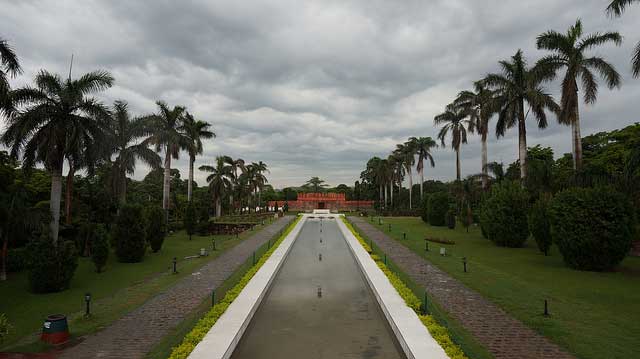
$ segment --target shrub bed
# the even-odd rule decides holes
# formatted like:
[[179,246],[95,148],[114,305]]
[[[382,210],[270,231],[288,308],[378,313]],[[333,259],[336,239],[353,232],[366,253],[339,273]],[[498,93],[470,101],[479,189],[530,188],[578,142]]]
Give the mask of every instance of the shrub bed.
[[146,237],[153,253],[158,252],[161,248],[166,235],[166,228],[164,216],[164,210],[158,206],[152,206],[147,208],[145,212],[146,226]]
[[528,218],[528,194],[526,190],[521,187],[519,183],[513,182],[506,182],[492,187],[491,195],[483,201],[480,215],[481,227],[488,239],[500,246],[511,247],[521,247],[526,241],[529,235]]
[[531,233],[535,240],[540,251],[547,256],[552,243],[551,228],[549,217],[549,210],[550,196],[541,196],[532,207],[529,214],[529,228]]
[[58,292],[67,289],[78,265],[78,259],[73,241],[66,241],[61,237],[59,237],[57,246],[53,244],[48,234],[48,231],[44,231],[43,235],[38,239],[31,241],[27,247],[29,254],[29,273],[28,278],[31,291],[37,293],[43,293]]
[[573,188],[558,193],[550,204],[551,237],[557,245],[566,264],[574,269],[600,271],[613,269],[630,251],[634,234],[635,219],[632,206],[626,196],[609,187],[604,188]]
[[115,243],[117,257],[120,262],[129,263],[141,262],[146,252],[147,243],[145,227],[145,221],[143,213],[143,209],[140,205],[126,204],[120,208],[120,212],[117,218],[113,234],[113,239]]
[[428,216],[429,224],[435,226],[446,226],[446,216],[449,209],[449,196],[447,192],[435,192],[429,196],[428,201]]

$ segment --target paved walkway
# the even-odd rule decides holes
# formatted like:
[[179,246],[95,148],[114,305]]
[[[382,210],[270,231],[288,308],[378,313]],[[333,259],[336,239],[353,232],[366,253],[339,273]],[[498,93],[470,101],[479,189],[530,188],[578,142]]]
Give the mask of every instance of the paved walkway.
[[371,225],[361,218],[351,217],[351,221],[370,239],[374,241],[387,255],[395,263],[417,283],[425,288],[443,308],[482,344],[498,359],[508,358],[519,359],[531,358],[568,359],[573,357],[558,346],[529,328],[477,293],[439,269],[417,254]]
[[207,297],[211,294],[213,288],[217,287],[227,278],[262,244],[268,241],[290,222],[294,217],[286,216],[269,225],[249,238],[242,241],[199,269],[200,275],[193,275],[185,277],[164,292],[154,297],[138,308],[129,313],[98,333],[89,336],[81,343],[62,352],[59,357],[76,359],[93,358],[142,358],[165,336],[176,326]]

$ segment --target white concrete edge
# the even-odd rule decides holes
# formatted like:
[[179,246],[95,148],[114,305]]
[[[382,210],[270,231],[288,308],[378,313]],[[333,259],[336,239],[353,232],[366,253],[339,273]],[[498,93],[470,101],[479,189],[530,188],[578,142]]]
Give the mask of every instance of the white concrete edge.
[[307,215],[303,217],[280,244],[247,284],[238,296],[229,306],[208,332],[200,343],[198,343],[188,358],[193,359],[225,359],[230,358],[232,354],[272,283],[306,220]]
[[443,349],[430,334],[413,309],[409,308],[386,276],[342,220],[338,219],[338,225],[347,243],[383,312],[407,358],[412,359],[420,359],[424,358],[435,359],[445,359],[449,358]]

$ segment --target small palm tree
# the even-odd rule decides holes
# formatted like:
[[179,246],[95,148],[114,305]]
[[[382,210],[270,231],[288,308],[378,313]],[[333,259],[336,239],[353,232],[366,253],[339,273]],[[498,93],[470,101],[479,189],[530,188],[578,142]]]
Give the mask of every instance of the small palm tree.
[[483,188],[487,188],[487,164],[488,158],[487,139],[489,131],[489,122],[491,118],[496,112],[496,92],[486,88],[482,82],[475,82],[473,91],[461,91],[454,102],[455,106],[460,108],[466,113],[481,137],[482,152],[481,159],[481,168],[484,175],[482,178],[482,184]]
[[100,138],[108,128],[109,110],[100,102],[89,96],[112,86],[113,78],[109,73],[101,71],[87,73],[79,78],[63,80],[60,76],[41,70],[35,78],[35,87],[28,86],[12,91],[12,101],[17,111],[9,118],[8,127],[0,139],[2,143],[11,148],[11,156],[17,158],[21,153],[23,169],[30,169],[37,163],[42,163],[51,176],[51,189],[50,208],[52,216],[50,225],[52,242],[57,245],[60,214],[63,163],[78,147],[77,140],[85,137]]
[[165,210],[167,220],[170,200],[171,158],[178,159],[180,151],[188,147],[189,143],[189,139],[182,133],[179,130],[182,125],[183,118],[186,111],[185,107],[180,106],[176,106],[170,109],[166,103],[158,100],[157,104],[159,111],[157,114],[153,114],[143,117],[151,131],[151,135],[147,141],[151,144],[155,145],[156,152],[163,150],[165,154],[164,165],[163,196],[163,209]]
[[[481,83],[497,91],[497,102],[499,117],[496,126],[496,133],[498,137],[503,136],[508,128],[518,126],[519,142],[519,158],[521,166],[520,177],[524,185],[526,177],[526,159],[527,153],[526,118],[530,111],[536,120],[538,128],[547,128],[547,118],[545,110],[549,110],[559,114],[559,107],[550,94],[546,93],[541,83],[552,78],[553,74],[544,67],[535,67],[529,70],[521,50],[518,50],[510,61],[504,60],[499,62],[502,69],[502,74],[489,74]],[[525,103],[529,105],[529,110],[525,112]]]
[[[640,0],[613,0],[607,8],[607,13],[611,16],[615,16],[620,17],[625,10],[627,6],[633,3],[640,2]],[[632,68],[633,76],[637,78],[640,77],[640,42],[638,42],[632,56]]]
[[580,170],[582,166],[582,151],[579,110],[578,81],[582,82],[582,89],[584,93],[584,102],[591,105],[597,100],[598,84],[593,73],[595,70],[604,79],[610,89],[620,86],[620,76],[613,66],[600,57],[588,57],[585,52],[595,47],[611,42],[617,45],[622,44],[622,37],[618,32],[595,33],[582,37],[583,33],[581,20],[577,20],[575,24],[571,26],[565,34],[550,30],[538,36],[537,41],[537,48],[553,51],[555,54],[547,56],[541,59],[538,64],[547,68],[555,75],[562,68],[567,68],[562,83],[561,107],[559,117],[559,123],[570,124],[572,128],[574,163],[574,169]]
[[465,112],[453,105],[448,105],[445,112],[434,117],[434,123],[437,125],[442,125],[437,137],[441,142],[444,147],[447,134],[451,133],[451,145],[456,154],[456,178],[459,182],[461,178],[460,153],[461,145],[467,143],[467,129],[473,130],[474,123],[467,119],[467,115]]
[[9,97],[10,91],[10,86],[8,80],[9,77],[13,78],[22,73],[21,67],[19,63],[18,58],[14,51],[7,42],[7,41],[0,37],[0,114],[4,113],[8,115],[11,110],[11,106]]
[[227,164],[226,164],[224,156],[218,156],[216,159],[215,166],[204,165],[199,167],[199,170],[212,173],[206,179],[209,185],[209,189],[216,207],[215,217],[220,217],[222,214],[222,198],[231,190],[231,183],[230,179],[233,175],[231,167]]
[[424,161],[428,160],[432,168],[436,166],[431,152],[432,149],[437,147],[437,142],[430,137],[420,137],[418,138],[412,137],[408,140],[415,143],[416,153],[418,157],[416,169],[420,175],[420,195],[421,201],[423,198],[424,168]]
[[111,124],[112,147],[110,155],[116,155],[112,168],[113,178],[113,191],[121,203],[126,203],[126,197],[127,184],[126,174],[132,175],[135,171],[137,161],[141,160],[155,170],[160,168],[161,164],[161,158],[157,153],[148,147],[149,144],[147,138],[152,131],[148,127],[148,122],[138,118],[132,119],[128,111],[128,104],[123,101],[115,101],[113,106]]
[[185,112],[184,120],[180,128],[180,129],[187,138],[188,142],[187,149],[190,157],[189,166],[188,191],[188,201],[191,202],[194,170],[194,164],[196,156],[203,153],[202,139],[210,139],[216,137],[215,133],[209,130],[210,124],[206,122],[197,120],[189,113]]
[[401,161],[402,165],[407,173],[409,181],[409,209],[412,209],[412,189],[413,185],[412,176],[412,168],[415,163],[416,143],[410,139],[409,141],[402,144],[398,144],[394,152],[398,157]]

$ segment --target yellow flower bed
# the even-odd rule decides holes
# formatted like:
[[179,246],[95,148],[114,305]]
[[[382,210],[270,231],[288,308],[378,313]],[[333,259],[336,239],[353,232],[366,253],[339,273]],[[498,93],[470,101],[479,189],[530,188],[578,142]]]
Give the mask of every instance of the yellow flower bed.
[[[419,318],[439,345],[443,348],[447,355],[452,359],[468,359],[460,347],[453,342],[446,328],[438,324],[431,315],[425,315],[421,314],[421,307],[422,303],[400,278],[387,267],[380,259],[378,255],[372,254],[371,256],[379,267],[386,275],[395,289],[404,300],[407,305],[415,311]],[[360,235],[344,217],[341,219],[367,252],[371,254],[373,249],[370,246]]]
[[214,305],[210,311],[202,318],[198,322],[195,326],[184,338],[181,344],[174,348],[168,359],[183,359],[188,357],[195,347],[204,337],[229,306],[236,298],[259,269],[266,261],[283,240],[292,230],[302,217],[300,217],[293,221],[265,254],[260,259],[254,266],[250,268],[236,285],[228,291],[222,300]]

